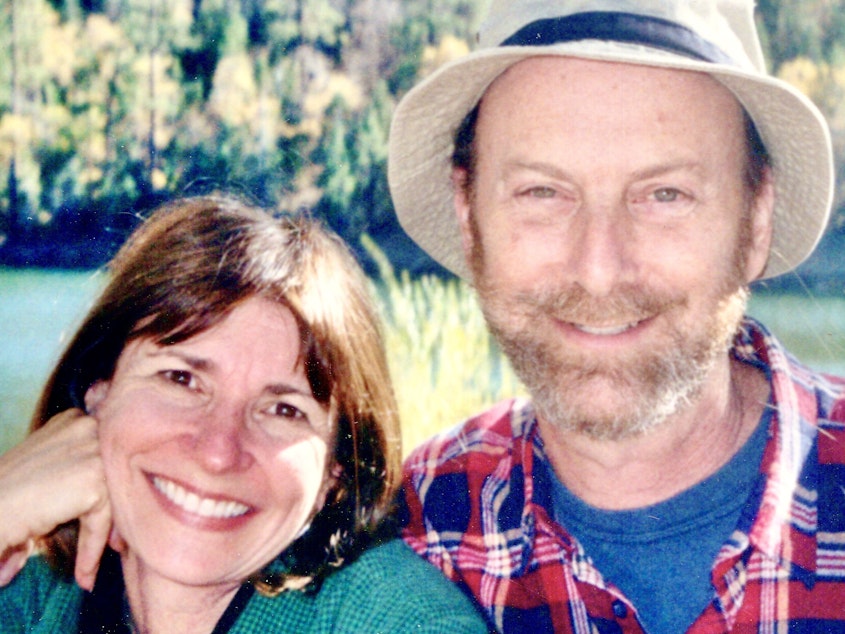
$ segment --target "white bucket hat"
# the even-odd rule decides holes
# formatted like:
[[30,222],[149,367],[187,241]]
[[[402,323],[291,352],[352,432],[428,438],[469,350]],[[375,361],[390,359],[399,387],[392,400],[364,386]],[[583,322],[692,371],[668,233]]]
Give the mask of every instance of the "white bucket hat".
[[409,92],[396,108],[389,139],[388,176],[396,213],[405,231],[435,260],[461,277],[469,278],[453,204],[450,176],[454,134],[467,113],[474,108],[492,81],[516,62],[535,56],[575,57],[705,72],[731,90],[753,120],[773,163],[776,194],[773,243],[764,277],[773,277],[794,269],[813,251],[827,224],[833,193],[833,162],[828,128],[819,110],[792,86],[767,74],[755,26],[753,0],[492,0],[488,15],[479,32],[479,49],[439,69]]

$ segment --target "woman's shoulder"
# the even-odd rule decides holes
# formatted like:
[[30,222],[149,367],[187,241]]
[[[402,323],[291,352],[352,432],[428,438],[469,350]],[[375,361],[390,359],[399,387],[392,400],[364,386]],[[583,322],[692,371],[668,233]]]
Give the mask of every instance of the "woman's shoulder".
[[[424,593],[429,590],[447,588],[447,594],[452,594],[453,584],[447,580],[439,570],[418,555],[400,539],[396,538],[370,548],[365,551],[351,564],[329,577],[326,582],[335,585],[342,584],[345,588],[350,584],[360,583],[371,591],[382,590],[402,594],[411,589]],[[421,581],[427,582],[421,586]]]
[[0,622],[3,634],[19,632],[35,633],[42,632],[74,631],[83,595],[81,588],[71,579],[65,579],[52,570],[42,556],[35,556],[30,558],[25,566],[7,586],[0,588]]
[[290,631],[315,633],[356,634],[360,632],[379,632],[383,634],[421,633],[426,634],[479,634],[488,631],[483,619],[468,598],[436,568],[418,556],[400,540],[396,539],[368,549],[355,560],[329,576],[316,593],[288,592],[274,598],[255,596],[248,609],[249,615],[243,614],[237,623],[244,632],[251,631],[248,624],[262,625],[261,631],[272,629],[271,624]]
[[[354,624],[356,617],[362,622],[344,629],[348,631],[368,631],[370,625],[383,632],[487,632],[480,614],[463,592],[432,565],[417,555],[401,539],[395,539],[366,550],[357,560],[328,578],[320,593],[323,599],[331,602],[336,594],[340,602],[339,608],[343,620]],[[359,614],[366,611],[371,614]]]

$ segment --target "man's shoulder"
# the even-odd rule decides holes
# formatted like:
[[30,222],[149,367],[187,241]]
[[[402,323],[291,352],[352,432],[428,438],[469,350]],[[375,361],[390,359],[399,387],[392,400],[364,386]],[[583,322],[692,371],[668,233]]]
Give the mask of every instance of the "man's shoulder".
[[815,380],[821,417],[820,423],[823,425],[827,424],[835,428],[841,429],[845,423],[845,377],[835,376],[827,374],[819,374]]
[[814,392],[818,414],[817,415],[819,457],[821,464],[838,465],[845,468],[845,377],[840,377],[828,375],[817,375]]
[[534,422],[533,409],[527,401],[512,399],[498,403],[492,407],[469,418],[460,424],[429,439],[412,451],[405,463],[405,471],[429,471],[441,468],[465,468],[468,464],[480,461],[486,463],[495,462],[512,453],[515,444],[525,438]]

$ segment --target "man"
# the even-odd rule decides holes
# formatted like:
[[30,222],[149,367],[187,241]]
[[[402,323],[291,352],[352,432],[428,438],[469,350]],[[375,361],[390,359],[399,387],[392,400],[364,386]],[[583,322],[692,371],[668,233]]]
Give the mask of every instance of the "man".
[[765,73],[750,0],[658,1],[493,0],[477,52],[440,70],[409,93],[397,109],[391,135],[389,182],[399,218],[410,235],[438,261],[475,284],[488,324],[533,398],[498,405],[416,450],[405,463],[404,539],[470,593],[501,632],[845,632],[845,380],[815,374],[792,359],[762,325],[743,317],[749,282],[791,271],[812,251],[828,219],[832,185],[832,160],[827,129],[815,107],[793,89]]

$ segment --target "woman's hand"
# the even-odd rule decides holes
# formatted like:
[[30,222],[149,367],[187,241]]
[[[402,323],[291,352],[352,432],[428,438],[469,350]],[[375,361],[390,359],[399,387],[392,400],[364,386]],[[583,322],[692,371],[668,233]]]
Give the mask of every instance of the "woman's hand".
[[22,567],[29,555],[31,540],[46,535],[58,525],[77,518],[80,522],[78,549],[75,567],[75,577],[80,586],[90,590],[93,586],[100,559],[112,529],[112,518],[97,436],[97,421],[80,410],[74,409],[59,413],[45,425],[0,457],[0,515],[3,519],[0,525],[0,584],[8,583]]

